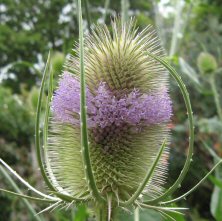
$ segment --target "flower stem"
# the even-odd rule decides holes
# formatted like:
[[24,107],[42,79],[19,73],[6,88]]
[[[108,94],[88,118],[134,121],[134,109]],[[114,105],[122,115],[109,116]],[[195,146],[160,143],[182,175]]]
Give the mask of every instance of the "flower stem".
[[129,1],[127,0],[121,0],[121,9],[122,13],[121,17],[122,21],[122,24],[126,23],[128,19],[128,12],[129,8],[130,4],[129,6]]
[[99,221],[107,221],[108,219],[108,218],[107,214],[108,216],[107,209],[105,206],[102,206],[97,209],[96,220]]
[[139,207],[135,207],[137,208],[134,210],[134,221],[139,221],[140,220],[139,213]]
[[220,161],[216,163],[212,169],[199,181],[196,185],[187,192],[181,196],[176,198],[175,199],[163,202],[161,202],[161,205],[167,204],[179,201],[180,200],[187,198],[185,197],[187,196],[198,188],[209,176],[210,175],[214,172],[217,167],[222,163],[222,160],[220,160]]
[[210,78],[210,83],[214,98],[216,106],[218,116],[219,116],[220,121],[222,121],[222,109],[220,104],[219,95],[217,91],[215,79],[215,75],[213,73],[212,76]]
[[108,202],[101,203],[101,204],[96,206],[95,208],[96,214],[96,221],[113,221],[117,220],[114,218],[116,217],[115,210],[113,210],[111,202],[111,195],[110,195],[107,200]]
[[180,33],[181,27],[181,16],[183,8],[183,5],[181,1],[179,0],[178,0],[176,4],[176,12],[177,12],[175,16],[174,22],[173,33],[171,43],[169,54],[170,57],[174,56],[176,52],[178,44],[178,33]]
[[48,179],[43,161],[42,159],[40,139],[40,117],[42,104],[42,100],[44,92],[44,88],[47,76],[50,71],[50,61],[51,57],[50,54],[50,50],[49,52],[43,75],[38,98],[37,109],[36,113],[35,130],[35,138],[36,154],[37,158],[41,173],[43,177],[45,182],[50,190],[55,191],[56,191],[55,187],[54,187],[49,179]]
[[104,16],[103,14],[103,18],[104,24],[106,22],[107,12],[108,14],[108,9],[110,5],[110,0],[106,0],[105,3],[104,7],[105,11]]
[[84,5],[85,9],[87,24],[87,26],[90,33],[91,33],[91,18],[89,10],[89,5],[88,0],[83,0]]
[[92,192],[92,196],[98,201],[96,202],[102,202],[105,200],[104,199],[101,195],[101,194],[97,188],[92,168],[89,150],[88,134],[87,127],[87,111],[86,100],[85,81],[85,77],[84,56],[84,39],[83,34],[82,15],[81,0],[78,0],[79,31],[79,35],[80,55],[80,87],[81,91],[80,96],[80,104],[81,102],[80,109],[81,130],[81,149],[82,155],[84,162],[85,176],[86,174],[87,183],[91,192]]
[[[8,174],[5,169],[1,166],[0,167],[0,171],[4,177],[13,188],[18,194],[22,194],[22,193],[18,186],[17,185]],[[22,199],[22,200],[26,206],[30,213],[33,218],[37,221],[43,221],[42,217],[41,219],[37,214],[36,216],[36,212],[35,210],[32,206],[28,201],[27,199],[23,198]]]
[[160,159],[164,150],[166,142],[166,140],[164,140],[163,144],[162,144],[160,149],[150,169],[147,173],[142,182],[139,186],[135,193],[125,202],[120,202],[120,205],[125,206],[132,204],[139,196],[142,192],[147,184],[152,178],[152,177],[157,165],[158,165]]
[[148,52],[147,51],[148,56],[149,56],[159,62],[168,70],[170,74],[176,81],[177,82],[181,92],[183,96],[187,111],[188,116],[189,128],[189,145],[187,157],[183,168],[179,176],[172,186],[166,190],[166,192],[154,199],[144,202],[150,204],[154,204],[159,202],[165,199],[170,195],[176,191],[181,185],[181,183],[185,177],[189,169],[190,165],[192,161],[193,152],[194,138],[194,127],[193,114],[191,105],[188,91],[187,91],[186,87],[181,78],[178,74],[174,69],[174,68],[169,65],[166,61],[161,58],[154,55]]

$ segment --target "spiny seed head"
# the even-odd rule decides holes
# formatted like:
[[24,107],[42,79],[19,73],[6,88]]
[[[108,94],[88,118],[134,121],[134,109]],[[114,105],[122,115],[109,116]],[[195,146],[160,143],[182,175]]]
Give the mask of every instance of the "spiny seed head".
[[218,66],[217,62],[214,56],[210,54],[205,52],[201,52],[198,57],[197,62],[199,71],[203,74],[211,74],[215,72]]
[[[95,179],[98,190],[105,196],[110,193],[118,200],[127,200],[136,190],[150,168],[164,139],[169,137],[168,123],[172,114],[171,100],[168,93],[168,74],[161,65],[147,55],[147,51],[159,56],[165,55],[154,32],[150,26],[140,32],[135,27],[134,20],[123,25],[116,19],[112,24],[111,33],[106,26],[97,26],[91,35],[85,37],[84,52],[86,87],[87,120],[88,128],[90,156]],[[66,69],[61,76],[58,88],[55,92],[52,102],[52,116],[50,127],[49,151],[48,155],[51,160],[49,174],[52,181],[62,192],[75,196],[85,196],[91,198],[84,172],[84,165],[81,154],[80,123],[80,71],[79,57],[70,56],[66,64]],[[161,193],[167,170],[167,163],[168,153],[166,149],[152,179],[142,193],[152,198]],[[78,45],[75,52],[79,53]]]

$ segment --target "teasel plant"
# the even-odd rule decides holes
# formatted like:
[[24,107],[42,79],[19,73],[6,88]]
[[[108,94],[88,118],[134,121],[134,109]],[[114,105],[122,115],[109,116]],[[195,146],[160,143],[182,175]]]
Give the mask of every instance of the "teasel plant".
[[[48,193],[43,193],[32,186],[14,171],[7,163],[0,159],[2,166],[6,169],[27,187],[37,195],[36,197],[1,189],[1,191],[20,197],[50,204],[39,213],[59,208],[68,208],[82,204],[86,204],[93,212],[97,221],[117,221],[116,211],[120,209],[129,211],[133,209],[137,215],[140,209],[152,209],[157,211],[163,216],[174,221],[173,214],[180,214],[188,208],[172,207],[173,203],[183,199],[200,185],[214,170],[222,161],[218,162],[206,176],[195,186],[183,195],[173,199],[169,197],[179,188],[189,169],[193,157],[194,128],[193,115],[188,92],[180,76],[168,63],[164,58],[165,54],[152,27],[148,27],[139,33],[133,18],[126,23],[115,17],[112,22],[112,28],[110,32],[106,25],[97,25],[84,40],[82,21],[81,0],[78,0],[79,36],[79,42],[75,48],[76,56],[70,55],[65,64],[57,89],[53,93],[53,77],[50,65],[50,54],[49,54],[41,83],[36,116],[36,131],[35,135],[36,153],[41,173],[48,188]],[[186,160],[180,174],[171,187],[163,189],[166,182],[169,153],[170,131],[168,126],[172,115],[172,102],[169,95],[168,74],[178,83],[186,106],[189,125],[189,146]],[[48,92],[42,138],[41,140],[40,119],[42,100],[48,78]],[[139,221],[139,217],[135,216],[135,221]]]

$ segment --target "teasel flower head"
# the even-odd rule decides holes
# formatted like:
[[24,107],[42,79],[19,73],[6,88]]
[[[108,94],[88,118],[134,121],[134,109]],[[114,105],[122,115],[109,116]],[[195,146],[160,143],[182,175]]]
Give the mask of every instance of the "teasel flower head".
[[[87,36],[84,43],[84,58],[86,85],[86,96],[88,135],[91,162],[93,173],[98,190],[104,198],[111,195],[113,204],[117,204],[121,201],[126,201],[136,190],[143,180],[147,172],[151,167],[164,140],[169,141],[169,124],[172,113],[172,103],[168,91],[168,73],[160,64],[147,55],[147,51],[163,58],[164,53],[154,30],[150,26],[141,32],[136,29],[133,19],[128,23],[122,25],[116,18],[112,24],[111,33],[106,26],[97,26],[91,35]],[[51,105],[52,117],[50,124],[49,145],[48,155],[50,162],[49,174],[54,185],[65,194],[77,197],[83,196],[87,199],[94,200],[85,178],[84,165],[81,154],[80,123],[80,64],[78,56],[70,55],[66,63],[65,68],[60,78],[58,87],[54,94]],[[166,147],[152,178],[141,193],[151,199],[161,194],[167,171],[168,151]],[[74,52],[79,55],[79,49],[77,45]]]

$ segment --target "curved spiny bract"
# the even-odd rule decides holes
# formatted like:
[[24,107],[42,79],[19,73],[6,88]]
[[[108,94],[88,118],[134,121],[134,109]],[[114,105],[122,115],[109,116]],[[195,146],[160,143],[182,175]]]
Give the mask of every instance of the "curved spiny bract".
[[[154,31],[149,27],[139,33],[135,27],[135,23],[132,19],[126,24],[122,25],[118,20],[113,20],[111,33],[106,26],[97,26],[93,33],[85,38],[84,53],[84,61],[86,85],[86,95],[88,132],[90,159],[97,188],[102,197],[111,199],[113,208],[120,202],[127,201],[137,190],[153,163],[164,140],[170,143],[168,123],[172,114],[171,100],[168,94],[168,74],[159,63],[147,55],[146,51],[163,58],[164,54]],[[70,56],[60,80],[58,88],[55,92],[52,102],[52,116],[49,127],[49,134],[48,155],[50,164],[49,177],[56,188],[62,193],[90,201],[94,200],[86,179],[81,151],[80,110],[80,65],[78,57]],[[161,195],[167,172],[168,150],[166,147],[151,178],[148,182],[140,197],[146,195],[150,200]],[[77,45],[76,50],[78,56],[79,50]]]

